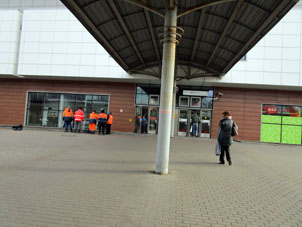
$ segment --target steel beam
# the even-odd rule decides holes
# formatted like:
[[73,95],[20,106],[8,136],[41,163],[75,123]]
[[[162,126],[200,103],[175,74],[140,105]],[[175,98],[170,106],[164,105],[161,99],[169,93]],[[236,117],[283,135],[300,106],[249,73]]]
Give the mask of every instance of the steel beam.
[[[158,48],[156,41],[152,24],[149,12],[148,10],[144,8],[144,11],[148,27],[149,31],[152,41],[154,48],[154,50],[156,54],[158,60],[160,60],[160,56]],[[143,0],[143,3],[146,3],[145,0]]]
[[[138,6],[147,10],[161,17],[165,18],[165,16],[162,12],[155,8],[154,8],[147,4],[143,2],[136,0],[122,0],[125,2]],[[113,0],[109,0],[111,1]]]
[[229,32],[231,25],[238,14],[244,2],[244,0],[239,0],[236,5],[234,10],[230,18],[221,35],[216,45],[214,50],[211,55],[206,65],[209,66],[212,60],[221,44],[221,43],[225,37],[225,35]]
[[201,30],[205,17],[206,9],[202,9],[202,10],[200,14],[198,26],[196,33],[195,39],[194,41],[194,45],[192,50],[191,61],[193,61],[195,57],[196,50],[198,49],[198,43],[200,38]]
[[203,3],[196,5],[187,9],[186,9],[182,12],[177,15],[178,18],[190,13],[197,10],[208,7],[219,4],[228,3],[228,2],[237,1],[235,0],[213,0],[211,1],[203,2]]
[[144,60],[137,47],[134,40],[133,39],[125,23],[114,3],[112,0],[109,0],[108,3],[110,6],[113,12],[117,18],[122,28],[126,35],[129,42],[133,48],[138,57],[142,64],[143,62],[144,64]]
[[267,28],[267,27],[286,6],[287,5],[291,2],[293,2],[290,0],[283,0],[279,5],[270,15],[266,20],[258,29],[249,39],[236,55],[237,56],[234,56],[233,60],[229,62],[225,68],[223,69],[223,73],[226,73],[238,60],[243,54],[243,53],[247,51],[250,46],[261,33],[261,32]]

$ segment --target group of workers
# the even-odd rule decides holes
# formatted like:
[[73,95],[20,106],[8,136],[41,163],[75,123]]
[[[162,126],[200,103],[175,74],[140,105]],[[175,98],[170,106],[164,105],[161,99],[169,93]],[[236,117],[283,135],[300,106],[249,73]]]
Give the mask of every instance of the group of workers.
[[[94,134],[95,134],[96,128],[97,123],[98,125],[98,134],[110,134],[111,132],[111,126],[113,122],[113,117],[111,111],[108,115],[104,112],[103,108],[100,114],[97,114],[95,109],[89,116],[89,133]],[[80,133],[81,129],[81,124],[82,122],[85,118],[84,113],[81,107],[79,107],[77,111],[73,114],[73,112],[69,105],[64,111],[63,114],[64,125],[63,127],[67,133],[69,127],[71,132],[73,131],[71,123],[74,119],[75,123],[74,126],[74,131]]]

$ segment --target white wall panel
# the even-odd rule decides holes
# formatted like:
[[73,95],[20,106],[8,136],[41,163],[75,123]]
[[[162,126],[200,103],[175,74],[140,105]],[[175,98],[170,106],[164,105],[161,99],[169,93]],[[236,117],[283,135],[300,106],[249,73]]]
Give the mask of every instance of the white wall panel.
[[264,69],[262,69],[266,72],[281,72],[282,70],[282,61],[280,60],[266,60],[265,58],[264,63]]
[[282,85],[283,85],[287,84],[285,85],[299,86],[300,82],[300,76],[299,74],[287,73],[282,73]]
[[264,64],[264,63],[263,59],[249,59],[247,63],[246,64],[246,71],[253,71],[257,72],[258,71],[263,72]]
[[301,37],[297,35],[283,35],[283,45],[281,46],[286,47],[300,47],[300,41]]
[[283,48],[282,49],[282,59],[287,60],[298,60],[300,59],[301,49],[299,48],[289,48],[285,47]]
[[37,61],[38,65],[42,64],[40,65],[51,65],[52,59],[52,54],[45,54],[39,53],[38,58],[38,63]]
[[[41,75],[50,76],[60,76],[105,77],[109,78],[111,77],[118,78],[118,76],[124,77],[125,73],[122,69],[108,54],[85,29],[68,10],[58,10],[54,9],[50,10],[43,9],[39,10],[24,10],[24,22],[26,25],[23,30],[21,44],[22,48],[20,59],[22,59],[21,64],[35,64],[38,66],[31,68]],[[23,67],[20,64],[19,71],[20,74],[29,75],[33,75],[33,72],[29,72],[30,67]],[[38,60],[34,63],[31,48],[33,45],[38,47]],[[98,70],[102,67],[102,71],[99,72],[95,70],[96,66]],[[42,69],[47,70],[43,73]],[[40,64],[44,66],[39,67]],[[104,70],[105,67],[109,69]]]
[[106,66],[97,66],[95,67],[94,76],[97,77],[106,77],[109,73],[108,74],[109,68],[106,64]]
[[267,35],[264,39],[265,46],[270,47],[280,47],[282,46],[282,42],[283,36],[281,35],[277,35],[271,34],[273,35]]
[[263,82],[264,84],[273,85],[281,85],[281,73],[279,72],[276,73],[272,72],[264,72],[263,75]]
[[294,73],[299,73],[300,71],[300,66],[299,61],[293,61],[283,60],[282,63],[282,72],[289,73],[287,72]]
[[266,59],[281,59],[282,57],[282,48],[280,47],[265,47],[264,52],[265,52],[264,57]]
[[[255,46],[255,47],[250,50],[247,54],[246,57],[247,55],[247,61],[244,62],[248,62],[250,58],[251,59],[263,59],[264,57],[264,47]],[[241,61],[240,63],[241,63],[245,61]],[[239,64],[239,63],[240,62],[236,63]]]
[[246,71],[233,71],[232,74],[232,82],[235,83],[245,83],[246,79],[245,80],[246,76]]
[[300,23],[286,23],[286,26],[284,26],[283,33],[283,34],[294,35],[300,35],[301,31]]
[[3,8],[18,8],[22,9],[33,8],[40,7],[38,8],[45,7],[51,7],[62,8],[63,6],[63,5],[60,0],[0,0],[0,7]]
[[263,84],[263,72],[259,72],[247,71],[246,74],[246,78],[245,83],[250,84]]
[[64,65],[58,65],[52,64],[51,67],[51,74],[49,75],[58,76],[64,76],[65,74],[65,70],[66,66]]
[[19,52],[20,37],[21,33],[20,31],[22,19],[22,13],[16,10],[0,10],[0,74],[9,75],[16,75],[17,71],[18,58]]
[[51,70],[51,65],[49,64],[38,64],[36,70],[36,74],[39,75],[44,75],[46,71],[47,72],[50,72]]

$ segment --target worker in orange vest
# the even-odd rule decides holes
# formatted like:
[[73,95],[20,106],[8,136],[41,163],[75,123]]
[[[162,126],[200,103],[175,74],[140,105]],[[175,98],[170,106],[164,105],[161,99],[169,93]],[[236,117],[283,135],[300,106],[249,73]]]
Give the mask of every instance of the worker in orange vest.
[[113,116],[111,112],[108,114],[106,126],[106,134],[110,134],[111,132],[111,126],[113,122]]
[[96,109],[95,111],[94,109],[92,113],[90,113],[89,118],[89,131],[92,135],[93,134],[95,133],[96,123],[98,119],[98,117],[96,113]]
[[99,136],[102,132],[103,136],[105,133],[106,124],[107,120],[107,114],[105,114],[103,109],[102,109],[100,114],[98,116],[98,120]]
[[65,131],[68,132],[68,127],[70,127],[70,131],[72,132],[73,131],[72,128],[71,123],[73,120],[73,112],[71,108],[70,107],[69,105],[67,108],[66,107],[63,113],[63,118],[65,126]]
[[85,118],[84,116],[84,112],[82,111],[82,107],[78,107],[80,108],[74,113],[75,126],[75,129],[74,129],[76,133],[78,131],[80,134],[81,127],[81,123],[84,119]]

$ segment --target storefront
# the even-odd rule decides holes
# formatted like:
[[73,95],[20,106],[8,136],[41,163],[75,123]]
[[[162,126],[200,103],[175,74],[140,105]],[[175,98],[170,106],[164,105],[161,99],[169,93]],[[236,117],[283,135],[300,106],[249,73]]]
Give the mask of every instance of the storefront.
[[98,113],[102,109],[107,113],[109,109],[109,95],[99,95],[83,94],[61,93],[35,92],[28,92],[27,97],[27,102],[26,121],[25,125],[30,126],[60,127],[62,127],[64,122],[63,123],[62,114],[65,108],[69,106],[75,112],[81,106],[85,114],[85,119],[82,125],[83,130],[88,127],[89,114],[95,109]]
[[[195,112],[200,120],[198,130],[198,136],[209,138],[211,137],[211,122],[213,106],[213,89],[209,87],[189,86],[179,86],[176,95],[176,106],[174,116],[174,135],[179,136],[191,136],[192,117]],[[157,133],[160,99],[160,85],[154,85],[138,84],[136,87],[136,117],[134,127],[134,131],[137,133]],[[143,116],[147,120],[142,120]]]
[[302,144],[302,139],[301,135],[302,129],[302,106],[292,105],[265,104],[262,104],[261,131],[261,142],[279,143],[292,144]]

